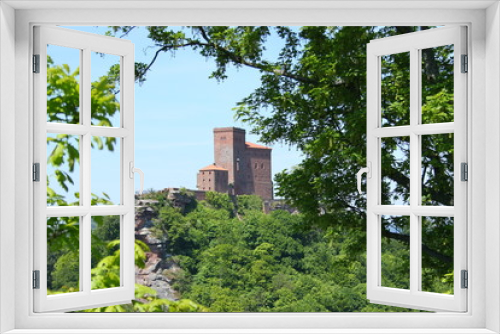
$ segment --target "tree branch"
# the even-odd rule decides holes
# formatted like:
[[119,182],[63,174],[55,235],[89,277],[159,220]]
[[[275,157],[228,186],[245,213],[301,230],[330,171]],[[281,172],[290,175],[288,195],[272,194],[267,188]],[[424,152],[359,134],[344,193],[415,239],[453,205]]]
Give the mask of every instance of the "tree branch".
[[194,42],[190,42],[190,43],[171,45],[173,44],[168,45],[164,45],[158,49],[156,51],[151,61],[150,62],[144,69],[140,74],[140,76],[144,75],[147,71],[149,71],[152,66],[156,61],[158,57],[161,52],[165,52],[170,50],[173,49],[181,48],[191,46],[196,46],[194,45],[201,46],[206,45],[206,44]]
[[203,27],[197,27],[203,37],[207,43],[209,45],[215,49],[220,51],[230,58],[233,62],[253,68],[266,72],[289,78],[303,83],[315,84],[315,85],[319,84],[319,81],[306,77],[287,72],[286,69],[278,70],[272,70],[264,65],[248,61],[242,57],[227,49],[213,42],[207,34]]

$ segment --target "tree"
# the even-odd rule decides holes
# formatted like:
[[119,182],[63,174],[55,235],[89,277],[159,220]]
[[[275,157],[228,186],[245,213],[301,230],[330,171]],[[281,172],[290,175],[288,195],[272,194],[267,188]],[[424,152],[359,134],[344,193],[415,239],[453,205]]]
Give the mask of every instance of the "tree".
[[[47,60],[47,122],[74,124],[80,124],[80,95],[79,68],[72,70],[68,64],[55,64],[52,58],[48,55]],[[75,204],[68,203],[65,195],[56,193],[51,187],[50,180],[54,180],[67,193],[69,189],[69,184],[74,184],[73,175],[75,168],[79,163],[80,152],[79,147],[79,138],[71,135],[63,134],[52,136],[47,136],[47,147],[52,147],[52,151],[48,154],[47,165],[53,169],[54,176],[47,177],[47,204],[62,206]],[[109,70],[107,75],[102,76],[95,81],[91,83],[91,121],[93,125],[106,126],[111,126],[110,119],[118,112],[120,107],[116,95],[118,86],[116,82],[116,69],[113,65]],[[116,142],[116,138],[110,137],[103,137],[92,136],[92,146],[100,150],[105,149],[113,152]],[[101,197],[94,194],[92,199],[94,203],[109,204],[109,197],[105,194]],[[79,199],[79,192],[74,196]]]
[[[366,254],[353,254],[350,250],[351,245],[358,242],[357,237],[342,230],[303,229],[305,216],[277,210],[269,214],[263,213],[260,206],[248,208],[240,218],[232,217],[225,206],[216,207],[202,200],[193,211],[180,214],[165,203],[166,211],[161,208],[157,220],[161,222],[167,232],[163,237],[169,239],[173,237],[172,260],[182,268],[171,274],[172,285],[182,297],[207,306],[212,312],[318,312],[409,311],[404,309],[382,306],[370,306],[366,296],[365,272]],[[384,283],[388,286],[398,285],[407,278],[404,263],[398,260],[406,255],[407,245],[398,241],[391,241],[385,248]],[[442,282],[433,281],[434,286],[444,292],[448,286]],[[239,208],[248,200],[248,196],[236,196]]]
[[[222,82],[227,76],[228,66],[253,68],[261,74],[261,86],[237,104],[235,114],[237,118],[247,123],[265,144],[271,144],[279,142],[298,147],[304,155],[303,163],[291,170],[285,170],[275,175],[278,193],[307,217],[303,222],[310,227],[319,226],[326,228],[334,226],[355,234],[365,230],[364,208],[366,200],[356,192],[355,173],[366,164],[366,45],[370,40],[430,28],[426,27],[272,27],[260,26],[255,27],[197,26],[180,30],[164,27],[145,27],[157,51],[149,64],[137,64],[136,73],[139,81],[145,81],[147,73],[161,54],[167,52],[174,53],[183,48],[191,48],[203,56],[216,62],[211,77]],[[453,118],[452,64],[451,49],[446,47],[423,50],[423,122],[444,122]],[[423,140],[423,202],[435,205],[450,205],[453,201],[453,141],[451,136],[426,136]],[[409,57],[404,54],[383,57],[383,117],[386,124],[394,125],[403,124],[407,118],[409,83],[408,79]],[[407,201],[409,192],[408,163],[399,160],[399,155],[408,156],[408,139],[396,138],[382,143],[383,165],[383,201]],[[439,239],[438,244],[431,242],[423,246],[424,256],[435,259],[422,263],[442,277],[453,270],[450,248],[452,235],[448,234]],[[401,226],[401,220],[394,219],[386,224],[382,233],[385,238],[409,243],[408,235],[396,232]],[[281,50],[275,59],[265,59],[266,45],[272,37],[281,43]],[[452,227],[452,221],[436,221],[432,228],[443,231]],[[110,33],[128,33],[136,27],[111,27]],[[365,244],[360,235],[358,243],[350,251],[365,252]]]

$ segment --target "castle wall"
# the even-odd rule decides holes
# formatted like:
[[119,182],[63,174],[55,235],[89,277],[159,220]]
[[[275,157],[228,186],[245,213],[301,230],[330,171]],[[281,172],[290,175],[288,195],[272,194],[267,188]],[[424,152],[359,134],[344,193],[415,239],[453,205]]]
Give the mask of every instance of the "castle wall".
[[228,178],[228,171],[223,171],[217,170],[213,172],[215,173],[214,177],[214,187],[215,191],[223,193],[226,193],[228,190],[228,183],[229,185]]
[[235,193],[239,194],[244,188],[241,169],[242,165],[242,160],[244,160],[245,142],[245,130],[228,126],[227,128],[214,128],[214,158],[216,165],[224,168],[228,170],[228,183],[234,185]]
[[228,189],[228,172],[220,170],[201,170],[197,175],[197,186],[198,190],[209,191],[215,191],[225,193]]
[[250,170],[249,175],[251,175],[251,183],[247,186],[252,188],[251,193],[258,195],[264,200],[273,199],[273,195],[271,154],[271,150],[267,149],[251,148],[247,148],[247,155],[249,163],[248,165]]

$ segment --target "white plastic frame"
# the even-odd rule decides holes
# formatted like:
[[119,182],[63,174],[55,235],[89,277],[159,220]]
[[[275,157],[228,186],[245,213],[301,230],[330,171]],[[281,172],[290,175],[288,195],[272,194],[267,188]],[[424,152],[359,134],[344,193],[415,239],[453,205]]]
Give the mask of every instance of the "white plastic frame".
[[[134,161],[134,46],[130,41],[54,27],[36,26],[34,30],[34,53],[40,55],[40,73],[33,73],[34,93],[34,161],[40,163],[40,182],[34,183],[34,269],[40,271],[40,289],[34,289],[34,312],[65,311],[83,309],[100,306],[128,303],[134,298],[135,277],[134,264],[134,222],[135,216],[133,182],[127,167]],[[80,50],[80,124],[47,123],[47,45],[56,45]],[[80,217],[80,236],[79,240],[80,258],[80,291],[47,296],[47,234],[46,223],[48,217]],[[46,184],[47,165],[46,140],[47,133],[61,133],[80,136],[80,206],[47,207]],[[121,124],[118,128],[91,126],[91,52],[117,55],[121,58],[120,75],[121,85],[120,118]],[[117,215],[121,216],[120,231],[120,287],[95,290],[91,290],[91,216]],[[105,206],[91,206],[91,142],[92,136],[101,136],[114,137],[120,140],[120,168],[121,172],[120,181],[121,196],[119,205]]]
[[[181,4],[172,2],[129,1],[125,2],[93,1],[58,2],[46,1],[27,2],[19,1],[4,1],[0,3],[1,45],[1,123],[1,175],[3,197],[1,201],[1,267],[6,274],[1,276],[0,295],[0,331],[14,334],[53,333],[197,333],[393,333],[495,333],[500,332],[499,311],[499,230],[498,226],[500,189],[500,179],[498,170],[500,139],[498,111],[500,30],[500,12],[498,6],[470,1],[436,1],[431,2],[409,1],[394,2],[376,1],[345,1],[318,2],[310,1],[234,2],[222,4],[216,1],[196,2],[185,1]],[[31,24],[104,25],[233,25],[421,25],[468,24],[471,38],[469,60],[474,69],[473,75],[469,77],[473,122],[469,122],[471,155],[470,164],[470,211],[473,233],[469,234],[472,241],[468,246],[470,254],[469,311],[465,313],[357,314],[168,314],[33,314],[31,282],[32,254],[31,234],[32,210],[31,152],[32,102],[27,98],[31,93],[31,30]],[[10,195],[15,183],[17,189],[15,199]],[[15,130],[15,145],[10,141]],[[141,323],[141,329],[131,330]],[[17,118],[11,118],[13,109]],[[485,170],[489,176],[485,183]],[[10,275],[12,267],[16,275]]]
[[[367,47],[367,160],[372,166],[372,178],[367,181],[367,296],[371,302],[426,310],[457,311],[463,312],[467,310],[467,290],[460,287],[460,270],[467,270],[467,183],[460,180],[460,163],[467,163],[467,74],[461,72],[461,54],[467,54],[465,27],[456,26],[435,29],[371,41]],[[421,216],[435,216],[454,217],[454,295],[448,295],[421,291]],[[454,122],[435,124],[421,124],[421,49],[454,44]],[[421,206],[421,135],[454,133],[454,206]],[[410,52],[410,126],[381,127],[381,67],[380,56],[403,52]],[[410,217],[410,290],[381,287],[381,215],[402,215]],[[381,205],[380,196],[381,183],[380,154],[382,137],[408,136],[410,140],[410,205]]]

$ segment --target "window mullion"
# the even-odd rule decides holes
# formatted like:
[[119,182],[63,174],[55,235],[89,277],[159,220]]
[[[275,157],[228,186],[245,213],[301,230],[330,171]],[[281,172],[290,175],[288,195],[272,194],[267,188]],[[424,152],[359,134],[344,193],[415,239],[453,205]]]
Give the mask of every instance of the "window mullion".
[[420,203],[419,193],[420,173],[420,149],[419,140],[420,136],[415,133],[414,128],[418,126],[419,122],[419,69],[419,53],[418,49],[414,48],[410,50],[410,126],[412,130],[410,134],[410,205],[411,209],[410,220],[410,291],[413,293],[417,292],[420,284],[420,267],[419,252],[420,244],[418,243],[419,237],[419,217],[416,213],[418,207]]
[[402,215],[409,216],[410,214],[414,214],[420,216],[450,217],[454,217],[454,213],[455,209],[453,206],[417,206],[412,209],[410,206],[398,205],[377,205],[373,207],[372,213],[380,215]]
[[[89,130],[88,126],[82,125],[71,124],[57,123],[46,123],[48,133],[76,135],[82,135],[86,134]],[[96,126],[92,126],[90,130],[93,136],[116,137],[125,137],[130,135],[130,130],[122,128],[106,127]]]
[[86,212],[82,219],[82,237],[80,240],[80,259],[82,275],[80,278],[80,290],[89,294],[91,290],[91,217],[90,213],[91,199],[91,133],[90,133],[91,119],[91,52],[89,48],[83,49],[81,72],[81,83],[82,107],[81,114],[83,127],[87,129],[82,137],[82,157],[81,161],[82,171],[81,184],[82,188],[81,195],[82,203],[83,207]]
[[[422,124],[422,69],[422,49],[417,49],[415,53],[416,59],[416,71],[412,73],[417,84],[417,88],[414,94],[416,100],[414,104],[416,111],[412,120],[414,122],[414,127],[417,131],[415,133],[417,147],[415,152],[416,158],[414,165],[416,169],[415,171],[416,187],[414,191],[416,194],[416,204],[420,207],[422,207],[422,185],[423,181],[422,168],[422,133],[431,134],[431,129],[440,130],[438,129],[452,131],[449,127],[453,128],[453,123],[448,123],[444,125],[432,126],[426,126]],[[414,262],[416,266],[417,277],[415,282],[416,286],[416,291],[422,291],[422,214],[415,216],[415,238],[416,248],[414,255],[415,257]],[[434,131],[434,133],[443,133],[438,131]]]

